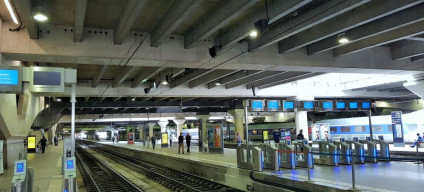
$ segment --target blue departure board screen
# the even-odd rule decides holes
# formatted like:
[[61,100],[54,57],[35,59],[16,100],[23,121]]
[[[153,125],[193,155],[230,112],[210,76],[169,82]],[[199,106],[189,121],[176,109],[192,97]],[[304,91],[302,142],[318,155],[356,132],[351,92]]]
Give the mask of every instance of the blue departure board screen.
[[345,102],[336,102],[336,108],[339,109],[345,109],[346,107]]
[[323,105],[323,109],[332,109],[333,107],[333,102],[331,101],[325,101],[324,103],[323,101],[322,107]]
[[252,100],[251,103],[251,111],[263,111],[264,109],[264,104],[263,100]]
[[18,85],[19,79],[19,75],[18,70],[6,69],[1,69],[0,72],[0,85]]
[[294,102],[292,101],[284,101],[284,108],[287,109],[293,109],[294,107]]
[[25,166],[24,163],[17,163],[16,168],[16,173],[23,173],[24,171]]
[[362,102],[362,109],[370,109],[370,102]]
[[303,104],[303,108],[306,109],[313,109],[314,107],[314,105],[312,101],[305,101]]
[[74,161],[72,160],[67,160],[67,169],[74,169]]
[[61,84],[61,73],[59,72],[40,71],[34,71],[33,82],[34,85],[38,85],[55,86],[60,86]]
[[277,101],[268,101],[268,109],[278,109],[279,107],[279,102]]
[[349,108],[352,109],[358,109],[358,102],[349,102]]

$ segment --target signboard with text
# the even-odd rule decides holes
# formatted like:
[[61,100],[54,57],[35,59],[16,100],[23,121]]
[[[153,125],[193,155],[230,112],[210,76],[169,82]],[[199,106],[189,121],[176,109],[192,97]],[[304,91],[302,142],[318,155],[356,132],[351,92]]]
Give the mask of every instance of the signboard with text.
[[404,137],[403,133],[402,116],[402,112],[400,111],[392,111],[391,114],[392,126],[393,134],[393,138],[394,146],[397,147],[404,147]]
[[28,143],[27,151],[30,152],[35,152],[36,146],[36,136],[29,136],[27,137]]
[[0,68],[0,92],[4,92],[8,93],[13,92],[13,93],[18,92],[22,92],[22,67],[10,66],[3,66],[1,67]]

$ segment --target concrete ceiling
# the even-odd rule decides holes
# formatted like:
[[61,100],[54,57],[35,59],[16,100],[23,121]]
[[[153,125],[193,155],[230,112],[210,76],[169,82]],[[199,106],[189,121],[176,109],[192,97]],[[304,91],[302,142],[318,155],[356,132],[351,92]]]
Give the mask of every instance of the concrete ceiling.
[[[252,96],[252,82],[258,85],[257,89],[270,87],[330,72],[353,73],[385,73],[420,74],[424,69],[424,39],[421,35],[424,31],[424,1],[408,0],[352,0],[348,1],[274,0],[268,1],[269,28],[255,39],[247,37],[257,20],[266,18],[265,3],[261,0],[88,0],[45,0],[43,6],[50,19],[44,23],[36,23],[31,16],[32,10],[39,1],[21,0],[13,0],[14,6],[25,28],[16,32],[7,29],[18,27],[12,23],[4,4],[0,5],[0,15],[2,19],[1,52],[6,59],[23,61],[35,65],[42,65],[78,69],[78,97],[126,97],[161,98],[184,97],[188,98],[207,97],[231,98],[231,96],[243,98]],[[394,96],[411,94],[406,89],[389,89],[383,85],[381,90],[376,87],[349,92],[346,97],[366,96],[373,98],[385,95]],[[153,93],[145,94],[143,90],[163,81],[167,75],[171,77],[169,84],[158,89]],[[345,45],[337,44],[337,38],[342,32],[352,41]],[[221,46],[215,58],[210,57],[208,49],[213,46]],[[220,82],[221,86],[215,86],[216,82]],[[283,95],[288,97],[297,95]]]

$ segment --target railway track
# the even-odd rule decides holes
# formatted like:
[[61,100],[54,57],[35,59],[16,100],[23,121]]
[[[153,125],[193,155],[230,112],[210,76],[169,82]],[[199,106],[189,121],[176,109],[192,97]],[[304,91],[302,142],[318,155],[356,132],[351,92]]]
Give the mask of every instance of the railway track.
[[100,161],[79,146],[76,146],[76,153],[77,161],[79,164],[80,172],[82,176],[85,187],[87,192],[118,192],[122,191],[135,192],[141,192],[142,190],[136,186],[131,182],[104,163]]
[[175,170],[170,168],[164,167],[151,163],[146,162],[142,160],[129,155],[96,146],[97,145],[88,144],[87,147],[109,158],[119,161],[120,164],[125,166],[157,182],[173,191],[196,192],[204,192],[219,191],[236,192],[241,191],[236,189],[190,174]]

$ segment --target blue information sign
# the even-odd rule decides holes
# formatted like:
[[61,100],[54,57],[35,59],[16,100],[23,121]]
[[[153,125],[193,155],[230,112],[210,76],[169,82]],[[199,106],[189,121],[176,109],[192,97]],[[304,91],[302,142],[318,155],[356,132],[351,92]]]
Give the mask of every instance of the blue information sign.
[[364,101],[363,103],[362,101],[362,109],[370,109],[370,102],[368,102]]
[[314,107],[314,105],[312,101],[305,101],[303,104],[303,108],[306,109],[313,109]]
[[336,108],[339,109],[345,109],[346,107],[345,102],[336,102]]
[[278,109],[279,107],[279,102],[277,101],[268,101],[268,109]]
[[352,109],[358,109],[358,102],[349,102],[349,108]]
[[392,111],[391,114],[392,124],[393,136],[394,146],[397,147],[404,147],[404,137],[403,133],[402,116],[402,112],[400,111]]
[[72,160],[67,160],[67,169],[73,169],[74,167],[74,161]]
[[25,169],[24,163],[17,163],[16,169],[16,173],[23,173],[24,171],[24,167]]
[[326,101],[324,102],[323,103],[323,109],[332,109],[333,107],[333,102],[331,101]]
[[0,72],[0,85],[18,85],[19,79],[18,70],[1,69]]
[[294,102],[292,101],[284,101],[284,108],[287,109],[293,109],[294,107]]

